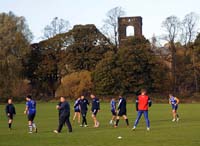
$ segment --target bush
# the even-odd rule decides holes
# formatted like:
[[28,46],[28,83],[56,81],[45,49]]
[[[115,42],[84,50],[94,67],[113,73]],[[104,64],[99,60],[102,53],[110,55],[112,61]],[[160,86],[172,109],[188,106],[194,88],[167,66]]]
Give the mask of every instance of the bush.
[[68,75],[67,75],[61,79],[61,84],[58,88],[56,92],[56,97],[61,96],[66,96],[71,98],[75,98],[80,96],[83,92],[89,92],[92,88],[91,74],[89,71],[81,71],[79,72],[75,72]]

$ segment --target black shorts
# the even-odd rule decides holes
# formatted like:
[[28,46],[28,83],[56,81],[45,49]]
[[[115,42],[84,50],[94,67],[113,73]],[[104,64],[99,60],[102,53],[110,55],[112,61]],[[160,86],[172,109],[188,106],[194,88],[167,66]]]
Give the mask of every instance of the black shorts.
[[8,115],[8,119],[11,119],[12,121],[13,117],[13,114],[9,114],[11,115]]
[[119,111],[118,115],[119,117],[123,116],[127,114],[126,111]]
[[80,113],[80,109],[74,109],[74,112],[76,112]]
[[97,115],[98,111],[99,110],[95,109],[93,111],[92,109],[92,113],[95,117]]
[[36,114],[28,114],[28,121],[34,121],[35,115]]
[[118,115],[117,114],[115,110],[111,110],[112,115],[114,116]]

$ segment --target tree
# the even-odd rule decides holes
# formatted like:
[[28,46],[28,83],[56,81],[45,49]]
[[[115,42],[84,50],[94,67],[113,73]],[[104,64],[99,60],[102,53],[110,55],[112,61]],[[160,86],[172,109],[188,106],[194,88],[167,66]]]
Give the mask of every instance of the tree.
[[77,98],[81,96],[81,94],[85,93],[89,93],[91,90],[93,85],[91,79],[91,72],[82,70],[83,71],[77,72],[75,72],[65,76],[61,79],[61,83],[56,92],[56,96],[62,96],[64,95],[71,98]]
[[192,41],[194,40],[198,30],[197,26],[198,24],[199,16],[193,12],[192,12],[188,14],[184,17],[182,24],[182,37],[185,50],[185,54],[184,52],[185,58],[187,58],[186,55],[188,50],[189,50],[191,54],[192,66],[194,67],[192,67],[194,79],[195,85],[196,86],[195,89],[197,93],[198,89],[198,84],[197,71],[195,66],[196,62],[195,63],[196,59],[195,60],[196,56],[196,55],[195,51],[192,46]]
[[1,13],[0,16],[0,72],[1,76],[0,81],[1,90],[2,90],[1,96],[5,96],[9,95],[11,96],[14,91],[13,90],[14,88],[18,88],[15,86],[24,79],[24,78],[21,72],[22,72],[22,60],[25,55],[29,52],[29,46],[32,36],[25,19],[24,17],[19,17],[15,15],[11,12],[7,13]]
[[55,93],[57,89],[61,83],[61,78],[65,76],[74,72],[78,72],[82,70],[86,70],[90,71],[94,69],[97,63],[103,58],[103,54],[110,50],[111,50],[111,45],[107,38],[102,34],[100,32],[94,25],[76,25],[73,29],[66,33],[56,35],[52,38],[42,41],[37,44],[32,44],[32,51],[27,57],[25,61],[24,65],[26,69],[26,76],[31,82],[31,84],[34,90],[33,91],[37,96],[42,94],[43,98],[48,97],[55,97]]
[[200,82],[199,78],[200,80],[200,33],[199,33],[196,38],[194,44],[192,56],[193,68],[195,87],[195,91],[198,92],[200,91],[200,85],[199,87]]
[[164,63],[160,60],[154,54],[151,50],[150,42],[144,38],[131,37],[125,41],[126,46],[121,46],[117,53],[111,52],[106,53],[105,57],[98,63],[92,75],[93,78],[94,88],[97,93],[103,95],[107,95],[123,93],[136,93],[142,88],[146,88],[151,92],[161,90],[159,91],[163,91],[167,85],[167,83],[163,86],[163,82],[167,81],[167,69]]
[[73,38],[73,42],[65,49],[66,56],[65,60],[66,59],[65,63],[69,65],[72,68],[77,71],[84,70],[89,70],[89,71],[93,70],[98,62],[103,58],[103,54],[107,52],[108,51],[113,49],[113,47],[107,38],[97,29],[95,25],[76,25],[72,30],[68,32],[67,36],[71,36]]
[[171,60],[172,68],[171,66],[172,77],[172,91],[175,92],[176,90],[176,50],[175,43],[178,38],[179,35],[178,35],[180,28],[180,20],[175,16],[169,16],[171,17],[167,17],[162,23],[162,26],[164,29],[166,33],[164,36],[164,39],[168,41],[169,44],[169,48],[171,52],[171,57],[172,62]]
[[120,72],[121,71],[117,64],[117,54],[113,53],[115,52],[109,51],[111,52],[107,52],[102,60],[97,64],[95,69],[92,74],[92,80],[94,84],[94,88],[95,92],[99,95],[111,95],[116,94],[116,93],[121,91],[120,89],[121,85],[120,78],[117,78],[121,75]]
[[42,36],[46,39],[52,38],[53,37],[57,35],[57,34],[64,33],[68,31],[70,27],[70,25],[69,21],[63,20],[65,19],[60,19],[57,17],[53,18],[53,19],[49,25],[45,26],[44,31],[44,36]]
[[198,26],[199,17],[196,13],[192,12],[186,15],[185,16],[182,22],[182,33],[181,35],[183,43],[185,46],[186,48],[195,38],[198,30],[197,26]]
[[118,18],[125,15],[125,12],[122,7],[115,7],[108,11],[106,15],[107,17],[104,21],[105,24],[104,25],[102,29],[105,34],[106,34],[108,38],[110,38],[113,43],[114,43],[116,48],[117,48],[119,44],[118,37]]

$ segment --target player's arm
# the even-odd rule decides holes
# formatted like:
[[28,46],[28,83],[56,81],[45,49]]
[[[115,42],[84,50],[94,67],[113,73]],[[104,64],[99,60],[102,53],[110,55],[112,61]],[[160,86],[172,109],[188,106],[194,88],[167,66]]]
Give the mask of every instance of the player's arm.
[[56,108],[58,111],[61,105],[61,102],[59,102],[56,106]]
[[179,104],[180,101],[176,96],[175,99],[177,102],[176,104]]
[[9,115],[8,110],[8,106],[7,104],[5,109],[6,115],[10,116]]
[[150,98],[148,98],[148,106],[151,107],[152,106],[152,102]]
[[27,114],[28,112],[28,106],[26,105],[24,112],[24,114]]
[[13,114],[16,115],[16,110],[14,105],[13,108]]
[[169,104],[171,104],[170,98],[169,100]]
[[138,111],[138,107],[139,101],[137,96],[136,101],[136,111]]
[[118,109],[117,107],[118,111],[121,107],[121,105],[122,99],[120,99],[118,105]]

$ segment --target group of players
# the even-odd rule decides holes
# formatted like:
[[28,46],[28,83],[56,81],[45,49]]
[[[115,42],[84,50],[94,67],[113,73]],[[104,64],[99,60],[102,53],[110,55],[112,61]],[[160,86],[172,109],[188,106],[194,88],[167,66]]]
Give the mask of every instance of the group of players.
[[[143,114],[146,122],[147,130],[148,132],[150,129],[150,123],[148,115],[148,108],[152,106],[152,102],[149,96],[147,95],[146,90],[142,89],[140,94],[136,99],[136,106],[137,116],[133,126],[132,130],[135,130],[138,124],[140,119]],[[112,117],[110,121],[110,124],[117,128],[121,117],[126,121],[127,126],[129,126],[129,123],[127,115],[126,103],[126,99],[120,95],[118,102],[118,106],[115,98],[112,98],[111,102],[110,102]],[[60,97],[60,101],[56,107],[56,108],[59,112],[59,122],[57,130],[52,131],[55,133],[60,133],[64,124],[66,123],[69,132],[72,132],[72,126],[70,120],[70,106],[68,102],[64,96]],[[89,101],[82,95],[81,97],[76,100],[74,105],[74,109],[75,115],[74,113],[73,122],[77,116],[79,124],[81,122],[81,127],[88,127],[87,120],[87,116]],[[35,123],[34,120],[36,113],[36,103],[29,94],[26,98],[26,105],[24,113],[25,114],[27,115],[28,121],[29,133],[37,132],[37,128]],[[91,108],[93,123],[94,121],[94,128],[98,128],[100,126],[100,122],[97,119],[97,115],[100,110],[100,102],[98,98],[93,94],[90,95],[90,96],[92,100]],[[8,103],[5,108],[6,114],[8,118],[8,126],[10,130],[12,127],[13,116],[16,114],[15,108],[12,102],[12,98],[8,99]],[[179,116],[177,113],[178,106],[179,102],[179,99],[171,94],[169,96],[169,103],[171,104],[172,108],[172,113],[173,119],[172,121],[174,122],[179,120]],[[80,120],[81,115],[82,117],[82,122]]]

